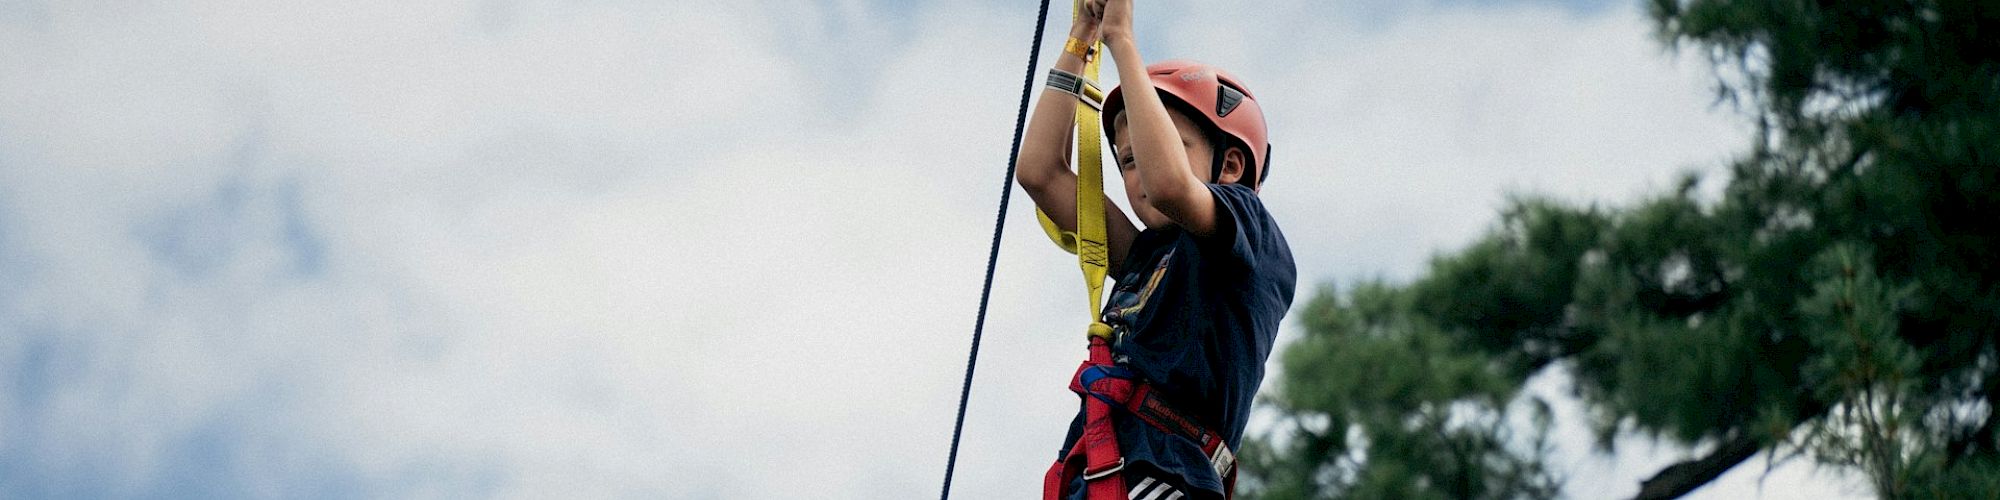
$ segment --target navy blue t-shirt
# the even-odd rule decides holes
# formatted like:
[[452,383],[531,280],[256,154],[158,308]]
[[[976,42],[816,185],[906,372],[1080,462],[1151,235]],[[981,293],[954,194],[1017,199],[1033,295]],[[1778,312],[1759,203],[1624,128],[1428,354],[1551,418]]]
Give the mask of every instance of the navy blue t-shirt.
[[[1215,234],[1201,239],[1175,226],[1147,229],[1138,235],[1121,266],[1102,318],[1120,334],[1112,349],[1116,360],[1159,389],[1173,406],[1224,436],[1230,448],[1237,450],[1280,323],[1293,298],[1297,272],[1289,247],[1277,225],[1253,191],[1241,185],[1210,185],[1219,213]],[[1126,413],[1116,412],[1113,423],[1127,464],[1140,463],[1180,477],[1191,487],[1220,492],[1223,486],[1196,443],[1159,429]],[[1081,435],[1083,415],[1080,409],[1061,450],[1067,451]]]

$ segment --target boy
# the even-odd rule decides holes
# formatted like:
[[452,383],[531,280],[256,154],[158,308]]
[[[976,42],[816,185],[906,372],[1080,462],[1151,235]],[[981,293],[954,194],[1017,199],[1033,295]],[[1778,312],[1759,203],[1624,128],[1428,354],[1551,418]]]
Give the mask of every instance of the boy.
[[[1167,500],[1226,498],[1233,480],[1233,460],[1279,324],[1293,297],[1296,273],[1287,242],[1256,194],[1268,172],[1268,147],[1262,111],[1248,91],[1230,75],[1198,63],[1171,61],[1148,67],[1142,63],[1131,29],[1132,0],[1087,0],[1030,122],[1021,151],[1017,179],[1040,209],[1067,231],[1075,231],[1075,174],[1069,170],[1070,130],[1079,93],[1073,80],[1100,35],[1116,62],[1122,85],[1107,96],[1103,112],[1132,213],[1146,226],[1142,232],[1106,197],[1105,207],[1111,274],[1117,279],[1100,320],[1113,328],[1112,360],[1168,408],[1141,419],[1136,411],[1115,411],[1111,420],[1123,466],[1087,470],[1059,459],[1046,498],[1084,499],[1086,485],[1110,477],[1122,481],[1126,499]],[[1083,433],[1085,419],[1080,411],[1063,446],[1066,457]],[[1206,452],[1194,436],[1217,436],[1228,449]]]

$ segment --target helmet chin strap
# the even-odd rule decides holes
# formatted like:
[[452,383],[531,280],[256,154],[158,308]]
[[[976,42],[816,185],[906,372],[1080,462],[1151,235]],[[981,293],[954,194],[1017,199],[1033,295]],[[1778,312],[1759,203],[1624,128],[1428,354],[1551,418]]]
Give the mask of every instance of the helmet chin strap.
[[1224,165],[1224,155],[1216,152],[1211,152],[1212,162],[1212,166],[1211,170],[1210,183],[1220,183]]
[[[1214,127],[1203,127],[1212,147],[1212,161],[1210,183],[1217,184],[1222,183],[1221,176],[1225,169],[1225,160],[1228,149],[1243,149],[1225,133]],[[1258,177],[1262,173],[1258,167],[1250,163],[1249,152],[1245,149],[1245,170],[1235,183],[1254,189],[1259,187],[1262,179]]]

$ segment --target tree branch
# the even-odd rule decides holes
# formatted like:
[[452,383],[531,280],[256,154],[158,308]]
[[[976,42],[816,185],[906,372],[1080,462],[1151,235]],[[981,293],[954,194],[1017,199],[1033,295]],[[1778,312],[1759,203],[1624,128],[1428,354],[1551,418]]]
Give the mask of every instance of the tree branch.
[[1708,455],[1698,459],[1681,462],[1667,467],[1641,483],[1641,489],[1634,500],[1664,500],[1677,498],[1709,482],[1735,466],[1755,455],[1761,448],[1759,441],[1746,436],[1738,436],[1721,444]]

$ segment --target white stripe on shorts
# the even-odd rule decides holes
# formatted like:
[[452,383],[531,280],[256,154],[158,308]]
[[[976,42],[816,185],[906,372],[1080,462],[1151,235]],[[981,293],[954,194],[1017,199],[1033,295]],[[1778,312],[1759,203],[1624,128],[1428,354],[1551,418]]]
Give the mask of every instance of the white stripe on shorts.
[[[1137,500],[1140,495],[1144,493],[1150,487],[1155,485],[1156,479],[1148,477],[1132,488],[1128,492],[1128,500]],[[1165,486],[1163,483],[1158,486]]]

